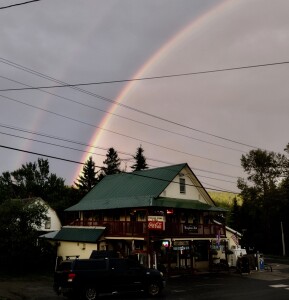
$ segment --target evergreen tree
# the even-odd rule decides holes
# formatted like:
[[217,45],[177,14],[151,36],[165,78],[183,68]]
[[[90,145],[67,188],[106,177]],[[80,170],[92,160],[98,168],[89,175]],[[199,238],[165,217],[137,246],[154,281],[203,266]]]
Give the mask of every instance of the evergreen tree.
[[89,192],[97,183],[98,182],[97,173],[95,170],[95,162],[93,161],[91,155],[88,160],[85,163],[83,168],[82,173],[77,180],[78,181],[74,184],[78,187],[82,194],[85,194]]
[[142,146],[141,146],[137,148],[136,155],[132,157],[135,159],[135,164],[130,167],[134,170],[132,171],[137,171],[141,170],[148,169],[148,165],[147,165],[145,156],[143,154],[144,150],[143,150]]
[[100,175],[100,179],[104,177],[106,175],[110,175],[114,174],[119,173],[121,172],[120,167],[120,159],[119,159],[117,151],[115,151],[115,149],[111,147],[112,148],[109,148],[106,155],[106,159],[103,162],[104,165],[106,165],[102,167],[102,174]]

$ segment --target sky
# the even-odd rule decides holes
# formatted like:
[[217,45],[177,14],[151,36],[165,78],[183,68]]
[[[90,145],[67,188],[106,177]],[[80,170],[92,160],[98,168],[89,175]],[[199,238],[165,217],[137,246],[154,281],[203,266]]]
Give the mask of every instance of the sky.
[[[236,184],[238,177],[245,177],[240,162],[241,157],[258,148],[284,154],[284,149],[289,142],[287,130],[289,123],[288,79],[289,75],[289,2],[285,0],[117,0],[44,0],[8,7],[26,1],[16,0],[0,0],[0,174],[6,171],[13,171],[30,162],[36,162],[39,157],[49,160],[50,172],[64,179],[67,185],[72,185],[83,168],[83,164],[91,155],[97,167],[103,166],[107,149],[112,147],[118,152],[123,170],[130,172],[136,150],[141,145],[150,168],[182,163],[188,164],[206,189],[239,192]],[[63,87],[64,84],[86,84],[73,87]]]

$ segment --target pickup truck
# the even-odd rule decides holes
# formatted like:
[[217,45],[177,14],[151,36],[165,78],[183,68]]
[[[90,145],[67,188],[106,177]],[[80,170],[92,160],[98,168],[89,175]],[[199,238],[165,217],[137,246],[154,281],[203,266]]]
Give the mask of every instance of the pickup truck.
[[155,269],[148,269],[139,264],[137,261],[131,259],[115,258],[102,258],[98,259],[80,259],[66,260],[61,262],[55,271],[54,278],[54,284],[53,288],[58,295],[62,295],[71,298],[76,296],[81,299],[94,300],[101,294],[105,294],[109,293],[114,294],[125,292],[133,292],[144,291],[150,296],[156,296],[160,294],[166,283],[162,272]]

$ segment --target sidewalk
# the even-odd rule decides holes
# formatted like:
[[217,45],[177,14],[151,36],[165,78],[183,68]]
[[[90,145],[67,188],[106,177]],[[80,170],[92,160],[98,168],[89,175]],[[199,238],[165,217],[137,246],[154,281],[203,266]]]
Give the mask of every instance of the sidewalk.
[[281,263],[270,263],[270,265],[272,268],[272,272],[269,270],[256,271],[252,271],[250,275],[248,275],[252,278],[262,280],[280,280],[289,279],[289,264]]

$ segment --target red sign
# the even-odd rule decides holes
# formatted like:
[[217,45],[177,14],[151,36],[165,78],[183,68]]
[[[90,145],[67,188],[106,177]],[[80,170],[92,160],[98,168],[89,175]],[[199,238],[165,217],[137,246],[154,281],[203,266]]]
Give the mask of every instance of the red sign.
[[164,217],[162,216],[148,216],[148,229],[151,230],[164,230]]

